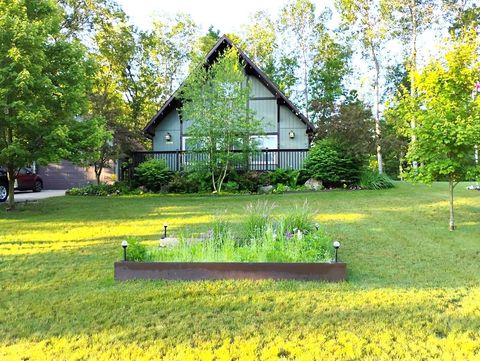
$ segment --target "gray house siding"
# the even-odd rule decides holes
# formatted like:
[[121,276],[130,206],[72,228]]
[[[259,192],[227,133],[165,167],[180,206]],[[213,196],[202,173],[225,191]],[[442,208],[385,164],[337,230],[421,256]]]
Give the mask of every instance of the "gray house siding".
[[[285,105],[279,105],[277,99],[271,91],[257,79],[252,76],[246,76],[251,85],[251,97],[248,104],[249,108],[253,110],[256,118],[261,121],[261,126],[265,135],[273,136],[277,136],[277,143],[275,147],[270,147],[269,150],[282,149],[287,149],[292,150],[309,148],[309,138],[307,132],[307,126],[302,120]],[[178,110],[174,109],[168,113],[155,129],[155,134],[153,138],[153,150],[156,152],[175,152],[179,150],[183,150],[182,137],[188,136],[188,129],[191,124],[191,121],[180,119]],[[293,162],[290,158],[279,153],[273,157],[280,168],[294,168]],[[157,157],[164,158],[172,169],[177,169],[177,163],[181,161],[180,156],[173,154],[167,155],[156,155]],[[168,132],[171,136],[171,141],[168,142],[164,139]],[[292,130],[296,136],[292,139],[289,134]]]
[[[175,151],[181,149],[181,126],[179,114],[177,110],[172,110],[159,124],[155,130],[155,135],[153,138],[153,151]],[[165,137],[169,132],[171,136],[171,142],[166,142]]]
[[[286,106],[282,105],[280,107],[280,120],[279,127],[280,131],[279,144],[280,145],[279,149],[309,149],[309,138],[306,132],[306,127],[304,123],[292,112]],[[295,137],[292,139],[289,138],[289,132],[292,131],[295,133]]]
[[[258,134],[252,134],[262,149],[261,156],[265,161],[252,159],[252,163],[257,164],[258,169],[274,167],[297,168],[301,166],[309,148],[309,142],[315,131],[314,126],[271,80],[249,59],[247,55],[237,48],[241,60],[245,66],[245,82],[251,86],[251,93],[247,106],[254,111],[255,117],[260,120],[263,131]],[[146,135],[152,139],[153,152],[137,152],[136,161],[140,162],[147,157],[153,156],[166,159],[170,166],[177,169],[188,162],[189,157],[193,153],[183,154],[185,140],[189,132],[189,127],[192,123],[186,119],[181,119],[179,112],[181,105],[181,99],[176,98],[175,92],[164,104],[144,129]],[[236,46],[224,35],[215,45],[205,58],[205,64],[213,64],[223,51]],[[164,137],[169,133],[172,141],[167,142]]]

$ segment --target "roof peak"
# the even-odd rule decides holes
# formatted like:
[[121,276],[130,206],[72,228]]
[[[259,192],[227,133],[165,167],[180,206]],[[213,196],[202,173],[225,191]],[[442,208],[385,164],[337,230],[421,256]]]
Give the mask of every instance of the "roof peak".
[[[274,95],[278,99],[276,100],[282,102],[297,116],[306,124],[309,131],[314,131],[314,127],[305,116],[283,93],[276,84],[272,82],[269,78],[228,36],[224,33],[218,40],[206,56],[203,63],[207,66],[213,63],[216,59],[227,46],[234,47],[238,52],[239,57],[245,62],[245,66],[249,68],[250,73],[256,76]],[[167,101],[147,125],[144,129],[144,133],[154,136],[154,128],[159,121],[165,116],[168,111],[169,106],[174,102],[177,90]],[[224,49],[221,49],[223,43]]]

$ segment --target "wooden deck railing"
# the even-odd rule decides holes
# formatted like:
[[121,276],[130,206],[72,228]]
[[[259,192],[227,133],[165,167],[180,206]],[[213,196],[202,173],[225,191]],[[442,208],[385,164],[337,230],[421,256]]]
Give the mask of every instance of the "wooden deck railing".
[[[308,153],[308,149],[264,149],[253,153],[246,158],[241,156],[242,151],[233,151],[239,155],[234,161],[233,167],[240,170],[246,170],[269,171],[279,168],[292,169],[301,169]],[[133,153],[129,172],[132,177],[133,169],[143,162],[150,159],[163,159],[172,171],[178,171],[185,170],[189,167],[199,162],[208,160],[208,156],[204,153],[184,151],[176,150],[178,151],[160,151],[138,152]]]

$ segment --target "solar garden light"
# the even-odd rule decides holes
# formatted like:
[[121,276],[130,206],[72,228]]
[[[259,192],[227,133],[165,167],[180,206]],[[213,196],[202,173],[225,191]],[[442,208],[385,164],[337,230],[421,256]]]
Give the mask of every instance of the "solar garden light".
[[340,247],[340,242],[336,240],[336,241],[333,242],[333,246],[335,249],[335,263],[339,262],[338,261],[338,250]]
[[166,223],[163,225],[164,229],[164,236],[161,238],[165,238],[163,239],[167,238],[167,231],[168,225]]
[[124,261],[127,261],[127,252],[128,242],[125,240],[123,240],[121,244],[123,248],[124,252]]

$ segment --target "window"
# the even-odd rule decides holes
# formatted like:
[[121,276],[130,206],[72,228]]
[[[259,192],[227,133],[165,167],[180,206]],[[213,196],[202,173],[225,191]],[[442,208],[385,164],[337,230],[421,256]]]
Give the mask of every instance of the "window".
[[277,149],[278,141],[278,136],[276,135],[254,135],[256,136],[251,136],[251,138],[257,145],[259,149]]
[[263,150],[272,150],[272,152],[265,151],[251,155],[251,162],[252,166],[257,165],[264,165],[273,166],[277,164],[277,154],[276,150],[278,149],[278,135],[255,135],[250,138],[257,144],[258,149]]

